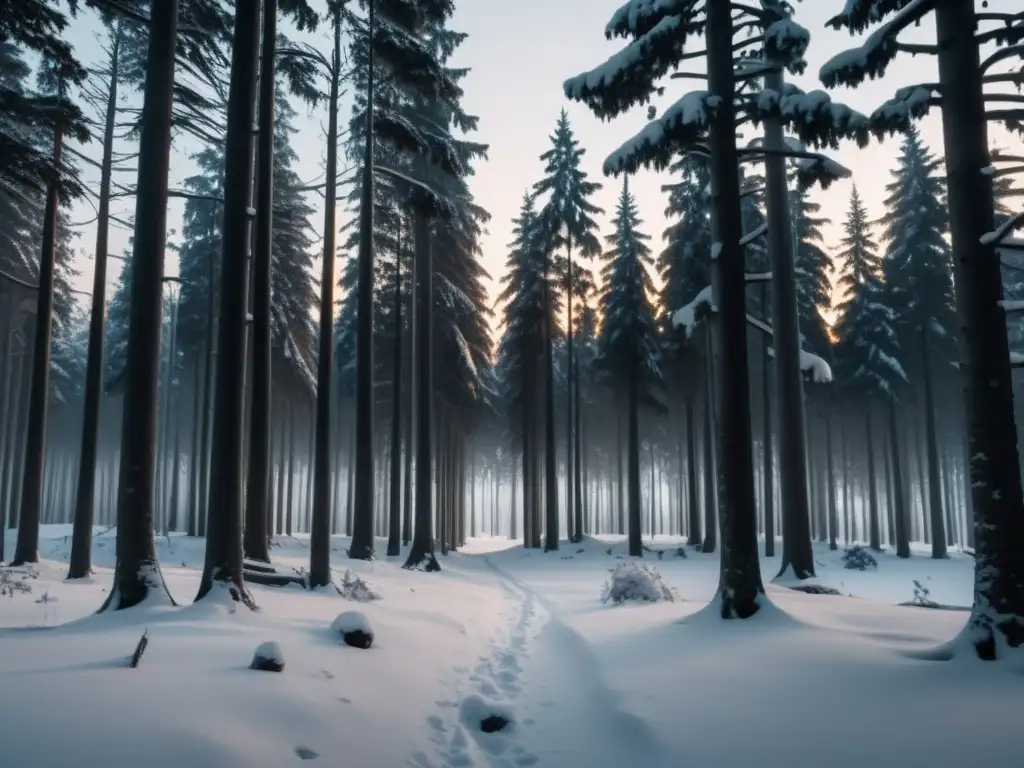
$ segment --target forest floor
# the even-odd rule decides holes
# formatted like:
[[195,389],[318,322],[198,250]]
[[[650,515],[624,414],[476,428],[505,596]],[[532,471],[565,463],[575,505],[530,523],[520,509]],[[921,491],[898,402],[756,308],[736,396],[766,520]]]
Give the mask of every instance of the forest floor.
[[[94,547],[95,576],[66,583],[70,526],[45,526],[39,566],[0,573],[7,581],[0,599],[0,765],[11,768],[148,766],[152,768],[277,768],[307,761],[358,768],[514,768],[534,765],[561,768],[742,768],[759,765],[815,768],[1017,766],[1024,764],[1019,738],[1024,667],[965,658],[946,663],[913,660],[906,651],[933,647],[957,635],[967,613],[896,605],[913,598],[915,579],[938,604],[966,607],[971,601],[973,560],[963,554],[933,562],[922,551],[906,562],[881,554],[877,571],[845,571],[838,554],[816,546],[819,583],[838,589],[844,596],[811,595],[769,585],[772,606],[749,622],[724,622],[702,609],[715,592],[719,555],[674,556],[678,542],[658,538],[646,560],[679,595],[675,602],[613,606],[599,599],[610,568],[625,560],[623,542],[588,540],[553,553],[523,550],[502,539],[474,539],[459,553],[441,558],[441,574],[403,571],[400,559],[348,562],[343,537],[333,542],[337,582],[348,568],[381,597],[369,602],[349,601],[336,592],[253,586],[259,613],[216,601],[187,606],[198,587],[204,541],[177,536],[158,539],[158,552],[170,591],[184,607],[149,607],[95,617],[111,581],[114,531],[98,532]],[[368,652],[345,646],[328,630],[336,614],[360,610],[374,626],[375,642]],[[285,669],[280,675],[247,669],[258,643],[275,640],[283,650]],[[275,541],[272,557],[281,568],[306,566],[309,547],[301,537]],[[479,722],[493,714],[511,722],[499,733],[483,733]],[[144,630],[149,646],[136,670],[126,664]],[[778,567],[778,558],[761,561],[767,582]]]

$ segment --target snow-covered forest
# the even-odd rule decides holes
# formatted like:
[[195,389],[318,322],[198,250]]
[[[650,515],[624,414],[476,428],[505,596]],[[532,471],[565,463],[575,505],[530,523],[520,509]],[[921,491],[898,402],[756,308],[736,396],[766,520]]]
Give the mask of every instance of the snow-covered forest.
[[[493,216],[474,195],[477,170],[488,164],[488,128],[463,103],[473,74],[451,0],[18,0],[0,6],[0,666],[8,695],[0,709],[0,765],[108,765],[279,766],[301,758],[373,766],[682,765],[684,751],[699,765],[1021,765],[1012,719],[1024,694],[1024,501],[1014,388],[1024,361],[1024,16],[1013,0],[834,0],[828,27],[851,35],[815,74],[806,70],[817,32],[799,5],[775,0],[630,0],[608,18],[583,10],[572,33],[615,40],[615,54],[556,73],[566,100],[621,129],[621,147],[597,157],[565,109],[554,115],[532,185],[504,192],[521,201],[500,254],[486,237]],[[837,150],[886,141],[898,149],[887,173],[836,160]],[[853,89],[882,77],[892,95],[865,112],[843,102]],[[890,64],[927,58],[938,80],[892,78]],[[662,186],[660,209],[644,209],[635,178],[655,172]],[[172,166],[183,145],[196,172],[177,186]],[[93,60],[81,56],[83,24],[100,30]],[[930,146],[918,126],[938,117],[943,143]],[[45,731],[81,715],[64,746]],[[286,679],[231,676],[249,663]],[[76,289],[83,258],[91,261],[91,291]],[[823,205],[821,190],[841,188],[844,206]],[[300,127],[304,115],[317,120],[316,147]]]

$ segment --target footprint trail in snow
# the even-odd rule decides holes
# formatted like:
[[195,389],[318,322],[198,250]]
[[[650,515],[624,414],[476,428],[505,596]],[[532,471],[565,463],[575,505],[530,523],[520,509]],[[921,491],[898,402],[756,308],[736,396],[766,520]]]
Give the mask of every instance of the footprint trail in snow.
[[[527,751],[519,742],[524,729],[529,727],[518,705],[523,689],[523,666],[528,657],[531,645],[549,617],[533,594],[512,584],[499,573],[498,582],[508,595],[513,617],[510,627],[489,642],[489,652],[480,658],[474,668],[455,685],[454,701],[437,701],[438,710],[426,719],[434,747],[434,757],[420,751],[413,755],[410,764],[414,768],[524,768],[538,762],[537,756]],[[499,718],[507,722],[500,730],[490,733],[483,731],[482,722],[490,718]]]

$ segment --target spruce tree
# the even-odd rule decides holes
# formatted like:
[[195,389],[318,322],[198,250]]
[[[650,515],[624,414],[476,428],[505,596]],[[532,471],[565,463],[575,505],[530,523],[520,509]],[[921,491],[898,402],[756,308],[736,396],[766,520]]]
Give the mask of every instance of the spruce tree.
[[[921,396],[924,408],[928,487],[928,511],[932,530],[933,558],[946,557],[945,527],[936,424],[934,381],[955,359],[955,325],[950,249],[944,237],[949,228],[943,183],[939,175],[940,163],[923,145],[915,129],[911,128],[903,141],[899,165],[887,187],[886,214],[881,221],[884,228],[882,238],[886,246],[883,275],[892,299],[891,307],[896,311],[895,321],[909,378]],[[905,547],[902,554],[909,555],[909,548]]]
[[663,410],[661,354],[651,299],[655,293],[649,270],[655,264],[648,244],[649,236],[640,230],[641,223],[634,198],[629,190],[626,176],[613,221],[614,233],[606,237],[610,247],[603,257],[605,262],[602,272],[604,283],[599,306],[603,319],[598,344],[598,355],[595,363],[619,402],[625,402],[627,414],[627,509],[629,552],[630,556],[642,556],[639,413],[641,405]]
[[828,324],[822,313],[831,307],[830,274],[833,268],[831,256],[825,251],[821,227],[829,223],[828,219],[818,216],[821,206],[810,199],[808,190],[798,185],[790,191],[789,197],[794,247],[794,256],[797,282],[798,322],[805,346],[815,354],[827,360],[831,357],[831,344],[828,333]]
[[497,302],[503,306],[502,316],[504,332],[499,345],[499,368],[501,372],[503,406],[510,420],[509,428],[518,445],[523,475],[523,526],[524,548],[540,547],[539,458],[542,444],[539,433],[541,424],[539,391],[544,360],[543,329],[551,320],[548,314],[550,307],[544,300],[546,290],[543,251],[534,194],[528,190],[524,195],[518,218],[513,221],[513,240],[510,244],[506,270],[501,279],[503,287]]
[[[549,251],[549,260],[561,257],[560,250],[564,248],[566,284],[564,289],[567,303],[566,379],[568,392],[567,469],[566,486],[571,489],[579,478],[580,464],[572,462],[574,425],[573,416],[574,400],[573,377],[574,362],[572,320],[573,311],[571,278],[574,254],[586,259],[596,257],[602,250],[596,233],[598,226],[593,216],[603,211],[588,200],[602,185],[589,181],[580,164],[585,151],[573,134],[566,112],[563,108],[551,139],[552,147],[540,156],[545,163],[544,177],[533,186],[537,197],[550,194],[540,212],[541,223],[544,228],[545,249]],[[553,371],[554,361],[550,358],[545,362],[549,369],[546,391],[546,494],[546,550],[558,550],[559,520],[557,497],[557,463],[554,440]],[[577,496],[576,507],[569,506],[566,510],[567,519],[582,519],[582,499]]]
[[689,304],[711,281],[710,275],[712,246],[709,201],[705,193],[711,181],[706,160],[698,156],[686,155],[671,165],[670,171],[682,177],[680,181],[662,186],[668,194],[668,202],[665,212],[666,217],[679,219],[667,227],[664,234],[666,247],[659,256],[657,264],[662,283],[660,303],[667,311]]
[[900,362],[901,352],[894,325],[895,313],[887,303],[890,297],[881,281],[882,261],[872,238],[870,221],[858,191],[854,185],[842,241],[842,249],[838,255],[842,265],[839,283],[843,298],[837,306],[838,318],[835,327],[838,342],[835,351],[836,376],[840,387],[851,403],[867,407],[865,422],[868,459],[868,544],[877,551],[881,549],[881,530],[874,457],[875,442],[873,434],[872,408],[879,403],[885,405],[906,383],[906,375]]

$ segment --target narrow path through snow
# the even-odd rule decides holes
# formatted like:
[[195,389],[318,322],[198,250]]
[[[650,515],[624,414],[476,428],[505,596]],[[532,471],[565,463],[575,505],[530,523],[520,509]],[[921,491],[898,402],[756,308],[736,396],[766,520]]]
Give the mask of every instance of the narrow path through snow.
[[668,765],[657,738],[645,722],[618,707],[618,695],[604,684],[599,667],[585,638],[561,620],[557,609],[538,592],[486,558],[488,564],[509,592],[522,601],[524,612],[542,616],[538,632],[530,637],[517,665],[520,691],[517,702],[520,721],[517,725],[515,749],[521,750],[514,765],[531,765],[536,762],[553,766],[580,765],[597,768],[633,765],[643,768],[661,768]]

